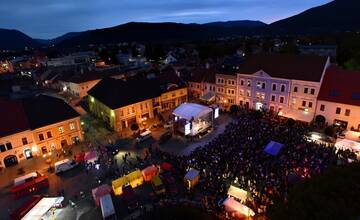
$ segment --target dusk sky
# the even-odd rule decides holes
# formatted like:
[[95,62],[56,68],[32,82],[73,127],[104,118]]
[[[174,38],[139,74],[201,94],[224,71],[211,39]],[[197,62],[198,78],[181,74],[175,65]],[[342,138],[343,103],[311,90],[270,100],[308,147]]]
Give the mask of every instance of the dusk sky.
[[0,28],[17,29],[25,33],[34,38],[41,38],[46,39],[53,38],[68,32],[107,27],[113,26],[132,21],[161,22],[165,21],[191,23],[203,23],[215,21],[238,20],[259,20],[268,23],[293,15],[312,7],[324,4],[332,0],[195,0],[88,0],[1,0],[0,7]]

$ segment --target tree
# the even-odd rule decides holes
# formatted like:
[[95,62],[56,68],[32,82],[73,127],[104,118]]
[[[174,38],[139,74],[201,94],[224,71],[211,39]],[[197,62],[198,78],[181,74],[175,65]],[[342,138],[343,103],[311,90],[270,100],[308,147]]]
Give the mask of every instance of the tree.
[[324,131],[326,135],[333,137],[336,137],[336,128],[333,126],[330,126],[326,127]]
[[234,115],[236,115],[239,111],[239,106],[235,105],[231,105],[230,108],[230,113]]
[[288,118],[286,121],[287,126],[292,127],[295,125],[296,121],[293,119],[292,118]]
[[139,128],[138,124],[137,123],[133,123],[130,127],[130,129],[134,132],[138,130]]
[[290,189],[287,204],[280,200],[276,200],[273,206],[270,206],[266,214],[269,219],[285,220],[286,219],[298,220],[309,219],[357,219],[360,215],[360,188],[358,187],[360,179],[360,163],[352,163],[352,164],[340,167],[333,167],[321,174],[299,184]]

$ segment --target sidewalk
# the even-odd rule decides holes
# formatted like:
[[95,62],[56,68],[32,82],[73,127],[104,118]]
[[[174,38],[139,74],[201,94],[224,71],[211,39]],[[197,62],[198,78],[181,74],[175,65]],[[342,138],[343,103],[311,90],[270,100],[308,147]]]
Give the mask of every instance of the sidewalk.
[[[48,172],[49,164],[46,163],[46,159],[49,157],[45,158],[38,156],[40,157],[35,157],[28,160],[24,160],[20,162],[16,165],[11,167],[6,168],[0,172],[0,188],[5,188],[10,186],[13,184],[13,180],[17,177],[29,173],[36,171],[37,171],[43,174],[47,174]],[[53,166],[54,162],[68,158],[72,158],[72,157],[83,149],[87,149],[87,148],[84,143],[80,143],[80,144],[71,146],[71,149],[74,155],[62,156],[60,158],[56,158],[56,155],[51,155],[52,161],[51,165],[52,164]],[[17,171],[22,168],[24,172],[20,174]]]

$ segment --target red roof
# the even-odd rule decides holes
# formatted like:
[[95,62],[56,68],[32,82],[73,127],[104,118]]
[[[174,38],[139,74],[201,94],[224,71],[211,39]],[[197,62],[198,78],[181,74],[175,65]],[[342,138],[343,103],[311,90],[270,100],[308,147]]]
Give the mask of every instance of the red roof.
[[340,69],[340,68],[335,66],[331,66],[331,67],[327,69],[320,91],[318,98],[320,100],[345,104],[360,106],[360,71],[352,71]]
[[3,137],[9,135],[27,130],[30,128],[27,117],[24,110],[23,105],[21,101],[9,100],[0,100],[0,106],[2,106],[0,109],[0,117],[2,126],[0,126],[0,137]]

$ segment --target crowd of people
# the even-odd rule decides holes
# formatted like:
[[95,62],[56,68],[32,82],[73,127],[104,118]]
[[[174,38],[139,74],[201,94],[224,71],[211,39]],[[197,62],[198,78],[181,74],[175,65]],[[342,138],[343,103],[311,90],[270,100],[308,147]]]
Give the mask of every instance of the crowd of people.
[[[327,145],[313,142],[305,137],[310,130],[308,125],[300,122],[293,121],[292,123],[269,112],[264,112],[243,110],[239,114],[235,122],[228,125],[223,133],[206,145],[196,149],[189,157],[183,158],[187,161],[181,164],[187,168],[191,167],[201,171],[201,182],[200,186],[203,191],[208,209],[218,209],[218,201],[225,198],[230,185],[234,185],[249,192],[250,196],[250,200],[247,204],[257,213],[264,213],[267,207],[272,204],[275,198],[282,199],[285,203],[287,199],[288,188],[297,182],[318,174],[330,166],[340,163],[345,164],[350,162],[356,160],[356,155],[348,151],[336,151]],[[284,146],[277,156],[270,155],[263,151],[265,147],[272,140],[282,144]]]

